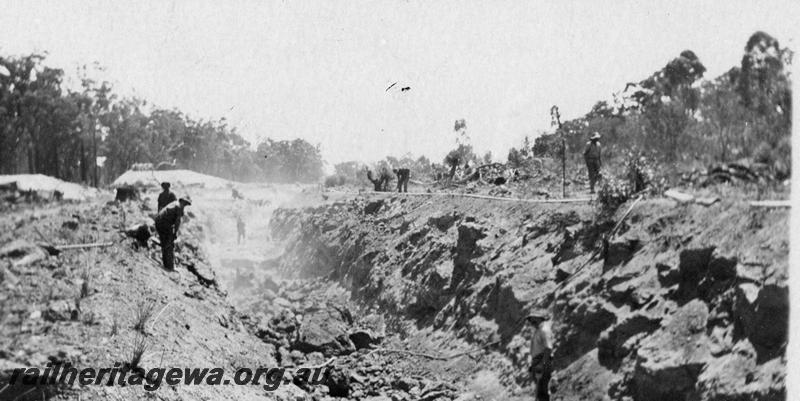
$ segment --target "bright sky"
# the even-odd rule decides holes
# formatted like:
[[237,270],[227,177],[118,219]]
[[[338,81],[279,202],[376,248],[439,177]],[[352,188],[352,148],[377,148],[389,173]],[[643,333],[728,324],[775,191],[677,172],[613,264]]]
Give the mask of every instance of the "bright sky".
[[739,63],[746,40],[755,30],[763,30],[778,38],[782,45],[796,50],[794,34],[800,11],[799,1],[422,1],[414,0],[360,1],[131,1],[5,1],[0,14],[0,54],[18,55],[34,51],[49,51],[49,62],[73,73],[76,65],[98,61],[119,92],[140,96],[162,107],[177,107],[197,118],[224,118],[251,142],[263,137],[282,139],[300,137],[320,145],[327,161],[376,160],[387,155],[424,154],[438,161],[455,143],[453,121],[464,117],[476,152],[492,151],[499,160],[525,136],[549,129],[549,107],[557,103],[566,119],[584,114],[596,102],[623,88],[626,82],[641,80],[686,49],[694,50],[708,69],[707,77],[713,77]]

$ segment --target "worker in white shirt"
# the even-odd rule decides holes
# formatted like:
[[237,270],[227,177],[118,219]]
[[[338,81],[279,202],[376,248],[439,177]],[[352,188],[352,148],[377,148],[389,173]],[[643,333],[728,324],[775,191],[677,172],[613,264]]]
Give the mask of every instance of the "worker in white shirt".
[[546,314],[540,313],[533,313],[527,316],[527,320],[531,327],[531,346],[530,350],[531,360],[531,365],[530,370],[533,378],[536,383],[536,399],[542,401],[549,401],[549,383],[552,371],[552,358],[553,346],[551,324]]

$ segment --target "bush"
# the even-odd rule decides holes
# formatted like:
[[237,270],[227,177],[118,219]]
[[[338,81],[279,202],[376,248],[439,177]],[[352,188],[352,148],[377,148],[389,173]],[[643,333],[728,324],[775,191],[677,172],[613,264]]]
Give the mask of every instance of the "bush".
[[598,192],[598,200],[602,209],[611,211],[615,210],[629,199],[632,192],[630,186],[627,182],[619,180],[610,176],[609,178],[603,180],[600,188]]
[[137,303],[135,312],[134,329],[144,334],[146,327],[148,321],[149,321],[153,314],[155,306],[154,302],[141,301]]
[[666,183],[662,180],[656,180],[654,172],[654,165],[650,158],[638,152],[629,151],[625,157],[624,164],[625,178],[622,180],[612,177],[608,177],[604,179],[598,193],[598,200],[603,209],[613,211],[621,205],[629,200],[633,195],[646,190],[651,191],[659,191]]
[[130,355],[127,362],[127,368],[134,369],[139,368],[142,360],[148,347],[148,344],[146,336],[142,334],[138,334],[133,340]]
[[636,193],[642,191],[651,186],[653,182],[653,172],[652,163],[648,157],[632,152],[628,152],[624,164],[627,180],[631,193]]

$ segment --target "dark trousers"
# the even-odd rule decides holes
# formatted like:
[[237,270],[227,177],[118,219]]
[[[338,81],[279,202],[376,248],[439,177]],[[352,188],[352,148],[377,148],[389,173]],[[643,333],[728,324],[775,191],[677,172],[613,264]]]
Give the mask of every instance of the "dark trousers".
[[398,192],[407,192],[407,190],[408,178],[401,176],[398,179],[397,188]]
[[592,193],[594,193],[596,183],[599,179],[600,175],[600,165],[599,161],[587,160],[586,163],[589,177],[590,191]]
[[538,375],[538,379],[536,385],[536,399],[540,401],[550,401],[549,392],[549,384],[552,373],[552,365],[550,357],[546,363],[544,360],[544,353],[534,356],[531,365],[531,372],[534,378]]
[[162,258],[162,262],[165,269],[170,270],[174,270],[174,250],[175,236],[171,227],[167,228],[161,228],[157,227],[157,231],[160,239]]

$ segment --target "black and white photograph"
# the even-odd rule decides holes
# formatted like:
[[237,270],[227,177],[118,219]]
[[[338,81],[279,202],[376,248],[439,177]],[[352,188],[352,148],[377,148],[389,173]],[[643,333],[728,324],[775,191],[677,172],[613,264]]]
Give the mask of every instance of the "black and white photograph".
[[208,400],[358,401],[785,401],[800,395],[800,317],[797,313],[800,255],[800,227],[793,215],[797,136],[792,134],[794,60],[800,28],[800,1],[475,0],[146,0],[131,2],[91,0],[0,0],[0,401]]

